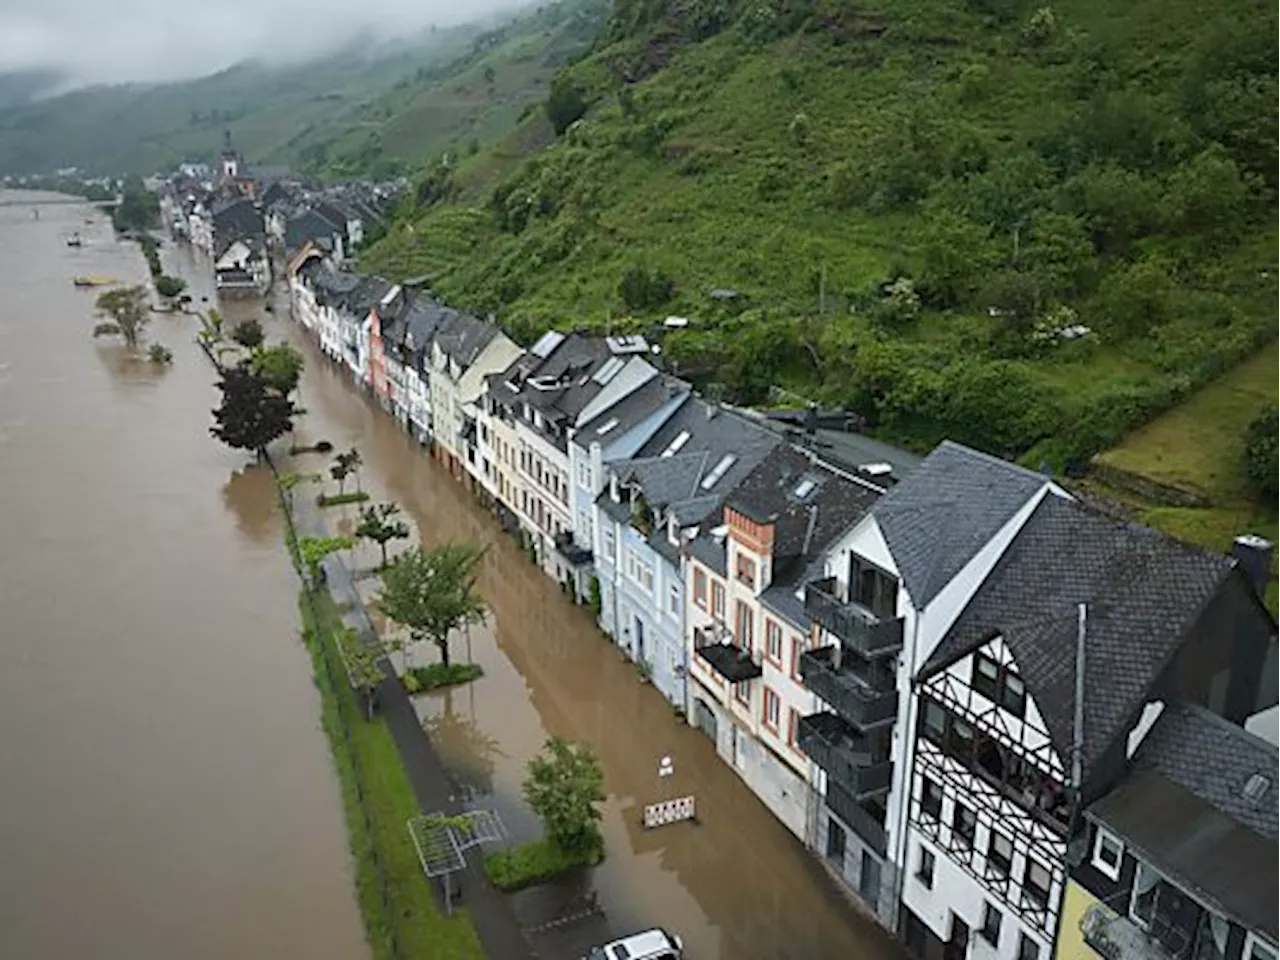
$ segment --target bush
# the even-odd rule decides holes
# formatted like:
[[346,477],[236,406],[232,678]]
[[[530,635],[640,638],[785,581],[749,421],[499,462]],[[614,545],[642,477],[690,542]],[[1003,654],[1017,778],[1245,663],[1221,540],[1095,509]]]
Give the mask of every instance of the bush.
[[409,692],[426,691],[470,682],[483,675],[483,669],[479,664],[471,663],[437,663],[422,667],[413,667],[406,671],[405,680],[412,678],[417,690]]
[[544,838],[488,854],[485,858],[485,872],[494,885],[505,892],[512,892],[555,879],[574,870],[599,864],[603,858],[603,848],[599,845],[579,853],[568,853]]
[[585,114],[587,107],[586,101],[582,93],[573,83],[563,76],[558,76],[553,82],[545,106],[545,110],[557,136],[563,135],[564,131]]
[[626,270],[619,283],[618,290],[619,295],[628,309],[637,312],[650,308],[659,306],[670,300],[674,293],[674,280],[660,271],[652,271],[642,266],[632,266]]
[[162,274],[154,280],[156,292],[163,298],[172,299],[180,295],[186,288],[186,281],[178,277]]
[[1245,467],[1250,481],[1264,505],[1275,509],[1278,490],[1277,480],[1280,463],[1278,459],[1278,432],[1280,428],[1280,411],[1274,409],[1262,414],[1249,425],[1246,434]]

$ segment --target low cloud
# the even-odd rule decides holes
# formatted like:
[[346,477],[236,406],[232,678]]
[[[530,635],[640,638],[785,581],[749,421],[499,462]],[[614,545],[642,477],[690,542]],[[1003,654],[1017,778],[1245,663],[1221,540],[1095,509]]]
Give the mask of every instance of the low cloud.
[[395,39],[430,27],[460,24],[515,5],[511,0],[112,0],[5,0],[0,16],[0,71],[54,70],[65,76],[70,85],[143,81],[169,81],[205,75],[247,59],[286,63],[304,61],[359,39]]

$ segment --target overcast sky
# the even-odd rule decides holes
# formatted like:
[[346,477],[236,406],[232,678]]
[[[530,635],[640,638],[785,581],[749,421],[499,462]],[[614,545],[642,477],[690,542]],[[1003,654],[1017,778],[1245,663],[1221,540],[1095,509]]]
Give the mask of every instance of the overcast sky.
[[296,61],[336,47],[368,30],[390,38],[434,24],[444,26],[473,20],[493,10],[517,7],[517,0],[0,0],[0,72],[47,67],[68,73],[76,83],[169,80],[205,75],[250,57]]

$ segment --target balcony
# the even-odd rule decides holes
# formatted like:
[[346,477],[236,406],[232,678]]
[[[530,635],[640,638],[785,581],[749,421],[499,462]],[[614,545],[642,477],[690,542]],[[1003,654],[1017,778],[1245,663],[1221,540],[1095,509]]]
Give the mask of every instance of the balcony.
[[836,578],[830,577],[805,585],[805,612],[824,629],[836,636],[847,646],[867,658],[875,658],[895,653],[903,646],[903,619],[881,620],[859,605],[842,601],[838,598]]
[[829,781],[825,798],[827,807],[869,847],[882,858],[887,855],[887,838],[883,823],[857,801],[842,787],[834,781]]
[[798,743],[802,751],[827,773],[829,779],[847,790],[855,800],[862,800],[887,791],[890,786],[892,765],[888,760],[876,762],[869,740],[836,714],[823,712],[802,717],[799,726]]
[[715,642],[704,630],[695,630],[695,653],[700,657],[717,673],[731,684],[743,683],[760,677],[763,671],[760,663],[747,651],[729,642]]
[[837,647],[829,646],[802,653],[799,662],[800,673],[805,686],[833,708],[844,718],[860,730],[864,731],[892,723],[896,717],[898,704],[897,689],[879,690],[847,668],[836,668],[834,660]]
[[554,544],[556,551],[574,567],[585,565],[592,561],[592,551],[575,543],[573,532],[565,530],[554,537]]
[[1145,930],[1130,918],[1119,914],[1103,903],[1095,903],[1086,909],[1080,921],[1080,929],[1086,944],[1106,960],[1184,960],[1189,954],[1190,938],[1168,924],[1163,937]]

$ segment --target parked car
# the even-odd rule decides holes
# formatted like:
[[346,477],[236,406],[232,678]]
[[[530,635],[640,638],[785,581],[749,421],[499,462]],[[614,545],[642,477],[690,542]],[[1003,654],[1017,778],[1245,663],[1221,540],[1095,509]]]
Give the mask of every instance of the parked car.
[[680,938],[660,928],[655,928],[629,936],[591,949],[583,960],[683,960],[683,945]]

